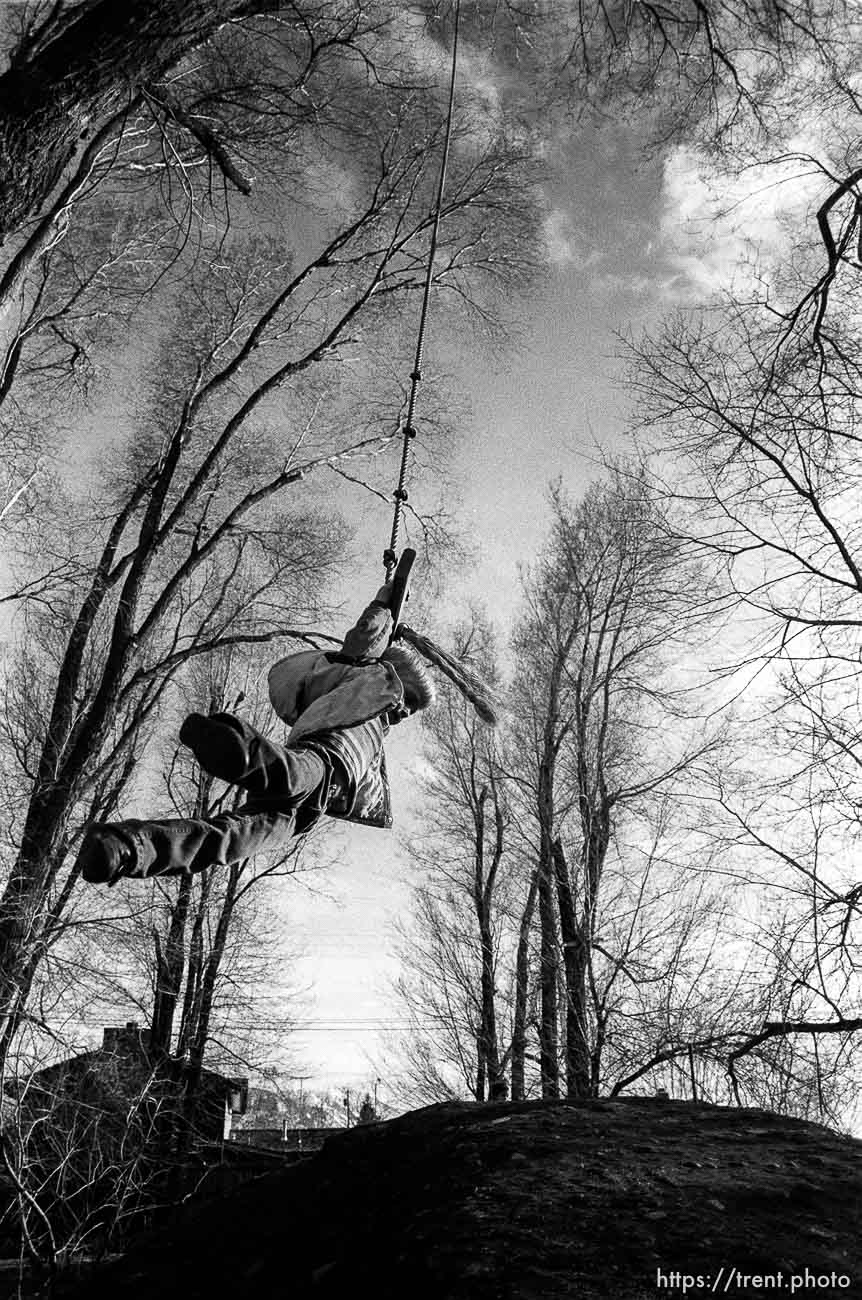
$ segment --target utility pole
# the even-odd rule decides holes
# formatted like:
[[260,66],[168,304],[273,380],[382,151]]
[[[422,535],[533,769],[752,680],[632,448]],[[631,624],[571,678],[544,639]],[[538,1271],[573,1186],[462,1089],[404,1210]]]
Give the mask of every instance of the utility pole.
[[351,1090],[347,1089],[344,1096],[343,1103],[347,1113],[347,1128],[351,1127],[350,1091]]

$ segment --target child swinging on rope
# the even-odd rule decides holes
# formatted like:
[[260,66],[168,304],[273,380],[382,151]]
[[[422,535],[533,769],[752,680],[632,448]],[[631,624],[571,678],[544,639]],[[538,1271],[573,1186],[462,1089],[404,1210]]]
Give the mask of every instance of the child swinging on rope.
[[237,862],[310,830],[325,814],[382,826],[391,825],[383,742],[389,726],[428,706],[435,696],[429,678],[414,649],[447,674],[487,723],[496,723],[495,709],[479,681],[432,642],[397,622],[414,553],[406,548],[396,567],[395,554],[402,508],[407,496],[404,484],[414,417],[453,120],[460,5],[456,0],[447,119],[426,268],[424,291],[406,420],[390,547],[383,555],[387,573],[396,571],[345,638],[341,652],[303,651],[277,663],[269,675],[271,701],[278,715],[292,727],[285,746],[277,745],[231,714],[191,714],[182,725],[179,736],[206,772],[242,789],[250,798],[238,810],[206,818],[126,821],[96,824],[87,829],[77,863],[85,881],[112,885],[122,878],[190,873]]
[[[77,861],[85,881],[112,885],[124,877],[139,878],[195,872],[239,861],[309,831],[325,815],[390,827],[389,792],[383,745],[389,727],[432,704],[435,692],[425,667],[411,645],[392,640],[403,590],[393,602],[397,581],[381,588],[336,652],[302,651],[278,662],[269,673],[270,698],[277,714],[292,727],[284,746],[273,743],[231,713],[189,714],[178,735],[206,772],[243,790],[250,798],[236,811],[189,819],[135,820],[95,824],[87,830]],[[458,685],[488,722],[496,719],[479,683],[430,641],[400,624],[396,629]]]

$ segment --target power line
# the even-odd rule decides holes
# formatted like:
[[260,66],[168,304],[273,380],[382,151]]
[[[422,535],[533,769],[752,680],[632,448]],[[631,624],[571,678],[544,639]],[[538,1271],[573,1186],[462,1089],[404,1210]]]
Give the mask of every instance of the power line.
[[432,1018],[427,1020],[406,1022],[378,1020],[371,1019],[328,1021],[291,1025],[291,1033],[327,1032],[372,1032],[405,1031],[439,1026],[441,1020]]

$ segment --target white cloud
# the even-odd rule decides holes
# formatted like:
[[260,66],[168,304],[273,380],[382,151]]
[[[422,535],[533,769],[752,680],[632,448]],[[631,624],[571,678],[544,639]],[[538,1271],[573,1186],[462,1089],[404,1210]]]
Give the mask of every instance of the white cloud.
[[575,256],[573,235],[574,231],[573,222],[570,214],[561,209],[557,208],[550,211],[543,222],[543,235],[547,260],[556,266],[562,267],[572,262]]
[[758,277],[769,279],[772,271],[786,258],[793,232],[809,213],[814,199],[823,192],[824,176],[804,155],[814,151],[800,139],[792,142],[781,162],[746,169],[734,176],[719,171],[705,152],[686,146],[677,147],[665,160],[658,250],[671,273],[664,285],[665,297],[700,299],[722,288],[741,287]]
[[[491,139],[503,128],[511,138],[517,131],[515,123],[508,121],[503,100],[506,77],[489,51],[469,43],[462,34],[459,44],[456,73],[456,122],[468,125],[474,137]],[[406,57],[418,75],[433,78],[446,87],[451,73],[451,47],[438,40],[429,30],[423,11],[406,8],[393,19],[392,40],[400,57]]]
[[413,66],[435,76],[440,76],[448,67],[451,56],[438,41],[434,40],[429,33],[425,15],[421,10],[406,7],[392,15],[391,28],[387,29],[392,34],[395,52],[403,57],[405,53]]
[[576,262],[585,270],[595,266],[602,258],[602,252],[597,249],[587,250],[571,213],[561,207],[553,207],[545,217],[542,230],[546,260],[556,267],[562,269]]

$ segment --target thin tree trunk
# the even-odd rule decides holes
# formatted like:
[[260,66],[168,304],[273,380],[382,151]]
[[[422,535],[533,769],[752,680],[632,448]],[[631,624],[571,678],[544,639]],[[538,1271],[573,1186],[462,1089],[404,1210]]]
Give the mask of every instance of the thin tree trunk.
[[538,873],[538,894],[540,925],[540,1019],[539,1028],[541,1089],[543,1098],[553,1099],[559,1097],[559,1071],[558,1046],[557,934],[551,870],[550,854],[543,854]]
[[157,972],[150,1041],[152,1050],[166,1054],[170,1053],[175,1012],[183,980],[185,962],[185,934],[191,899],[192,879],[191,875],[182,875],[172,909],[170,924],[163,950],[155,933]]
[[587,1028],[587,975],[588,949],[582,929],[578,924],[566,857],[561,841],[557,838],[552,845],[562,941],[566,1008],[566,1094],[569,1100],[591,1096],[590,1055]]
[[[539,768],[538,791],[538,807],[540,831],[538,882],[540,929],[540,1024],[539,1028],[541,1089],[543,1098],[558,1098],[560,1081],[558,1027],[558,955],[556,910],[554,898],[552,832],[554,821],[554,748],[550,734],[546,734],[545,749]],[[552,708],[548,716],[554,717]]]
[[[480,1022],[477,1047],[478,1068],[477,1077],[477,1101],[499,1097],[501,1070],[496,1020],[495,993],[496,973],[492,921],[494,890],[503,850],[505,821],[499,791],[492,777],[492,787],[484,786],[476,801],[473,899],[480,937]],[[495,834],[493,850],[486,874],[486,807],[489,796],[493,796]]]
[[190,1057],[191,1047],[197,1036],[200,1016],[204,965],[204,932],[212,881],[212,871],[201,874],[198,898],[191,930],[183,1007],[176,1054],[183,1057]]
[[227,868],[229,876],[213,939],[213,943],[202,973],[194,1035],[189,1042],[189,1067],[187,1072],[184,1111],[186,1136],[189,1141],[194,1134],[200,1095],[200,1089],[204,1057],[210,1031],[210,1022],[218,977],[237,900],[241,874],[246,862],[232,864]]
[[538,892],[538,869],[532,871],[527,898],[521,919],[516,957],[515,997],[513,1027],[511,1065],[511,1095],[513,1100],[523,1100],[525,1095],[526,1020],[527,1016],[529,972],[529,943]]
[[490,926],[490,918],[486,913],[480,919],[480,931],[482,960],[481,983],[482,1018],[481,1039],[482,1059],[487,1081],[488,1098],[493,1099],[499,1095],[501,1076],[500,1056],[497,1032],[495,1000],[495,972],[493,939]]

